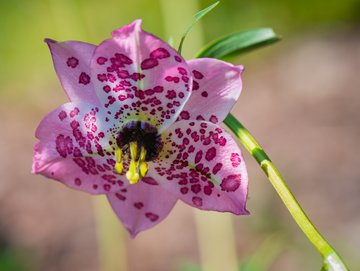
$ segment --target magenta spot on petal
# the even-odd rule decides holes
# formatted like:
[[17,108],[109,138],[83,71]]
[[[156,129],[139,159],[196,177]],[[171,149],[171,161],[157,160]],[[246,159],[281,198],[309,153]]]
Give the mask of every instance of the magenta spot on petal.
[[202,73],[196,70],[193,70],[192,72],[195,78],[198,79],[202,79],[204,76]]
[[209,195],[213,194],[212,193],[212,187],[210,186],[205,186],[204,189],[204,194]]
[[59,134],[56,139],[56,149],[60,155],[61,156],[64,158],[66,158],[67,154],[67,148],[64,135],[60,134]]
[[99,57],[97,59],[97,63],[100,65],[106,64],[105,63],[107,60],[107,58],[103,57]]
[[159,64],[157,59],[152,58],[148,58],[148,59],[143,60],[141,64],[141,69],[144,70],[150,69],[153,68]]
[[126,197],[119,193],[116,193],[115,195],[119,200],[124,201],[126,200]]
[[203,91],[201,94],[201,96],[206,98],[207,96],[208,98],[208,94],[207,91]]
[[103,88],[104,92],[109,93],[111,91],[111,87],[109,85],[105,85]]
[[103,187],[105,191],[110,191],[111,187],[109,184],[104,184]]
[[161,86],[156,86],[153,88],[154,92],[158,93],[162,93],[164,90],[165,89]]
[[86,85],[90,83],[90,76],[84,72],[82,72],[79,77],[79,83],[82,84]]
[[153,213],[149,212],[144,214],[146,215],[145,216],[152,222],[154,222],[158,220],[159,216]]
[[196,194],[200,192],[201,190],[201,186],[199,184],[195,184],[191,186],[191,191]]
[[173,99],[176,98],[176,92],[173,90],[169,90],[168,89],[167,94],[165,97],[169,99]]
[[79,61],[78,59],[74,57],[69,57],[71,58],[68,58],[67,62],[67,66],[72,68],[76,68],[78,66],[79,62]]
[[197,81],[196,82],[194,79],[193,84],[192,90],[194,91],[199,89],[199,85]]
[[141,209],[145,206],[144,205],[142,202],[136,202],[135,204],[134,202],[134,207],[140,210]]
[[168,51],[164,48],[159,48],[155,50],[150,53],[150,57],[156,59],[161,59],[170,57],[170,55]]
[[133,63],[133,62],[129,57],[125,55],[120,53],[116,53],[115,56],[118,59],[124,64],[125,64],[129,65]]
[[181,75],[186,75],[187,73],[187,71],[183,68],[182,67],[178,67],[178,70]]
[[183,111],[180,113],[180,117],[185,120],[187,120],[191,117],[190,116],[188,111]]
[[183,194],[187,194],[189,189],[186,187],[182,187],[180,190],[181,193]]
[[197,207],[201,207],[203,204],[202,198],[198,197],[193,197],[192,200],[193,204]]
[[195,159],[195,163],[199,163],[201,161],[203,152],[200,150],[196,153]]
[[187,76],[183,76],[181,77],[184,82],[187,83],[188,83],[189,79]]
[[222,136],[221,136],[218,141],[218,142],[220,146],[225,146],[227,141],[226,138],[225,138]]
[[232,162],[232,166],[235,168],[239,166],[241,162],[240,154],[236,153],[232,153],[231,156],[230,161]]
[[59,112],[58,116],[61,121],[65,119],[67,116],[66,112],[64,111],[60,111],[62,112]]
[[230,175],[223,179],[220,185],[223,191],[229,192],[233,192],[237,190],[239,187],[241,183],[241,174],[237,174],[235,175]]
[[80,186],[82,183],[83,182],[79,179],[81,178],[75,178],[74,183],[78,186]]
[[78,115],[79,111],[80,112],[79,108],[75,107],[74,108],[74,109],[70,111],[70,114],[69,114],[71,118],[76,117],[74,116]]
[[181,63],[182,61],[181,57],[177,56],[174,56],[174,58],[177,62]]
[[121,70],[117,72],[118,77],[120,77],[122,79],[126,79],[130,77],[130,75],[128,71],[126,70]]
[[106,74],[99,74],[98,73],[97,78],[100,82],[104,82],[107,81],[108,78],[107,78]]
[[158,182],[157,184],[156,180],[151,177],[143,177],[141,180],[146,183],[152,185],[158,185]]
[[211,122],[216,124],[218,122],[218,118],[214,115],[212,115],[209,120]]
[[212,174],[216,174],[221,170],[222,166],[222,163],[217,163],[213,168],[212,172],[214,173]]
[[208,161],[210,161],[214,159],[216,155],[216,148],[214,147],[212,147],[208,149],[206,153],[205,158]]

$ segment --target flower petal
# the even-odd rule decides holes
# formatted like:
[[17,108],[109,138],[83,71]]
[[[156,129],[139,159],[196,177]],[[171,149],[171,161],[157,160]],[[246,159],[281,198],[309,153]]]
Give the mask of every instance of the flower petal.
[[114,31],[111,38],[105,41],[97,47],[91,64],[95,87],[102,105],[110,111],[114,117],[121,123],[136,119],[147,121],[162,130],[175,121],[189,96],[192,85],[192,81],[187,64],[179,54],[165,42],[141,29],[141,21],[137,20],[131,24]]
[[131,185],[115,193],[111,193],[107,195],[109,202],[119,218],[132,236],[133,238],[140,232],[154,226],[162,221],[169,213],[178,199],[158,185],[152,185],[141,181],[135,185]]
[[97,107],[82,103],[67,103],[47,115],[42,121],[36,131],[36,137],[41,141],[36,144],[34,149],[33,172],[38,173],[61,182],[68,186],[93,194],[97,194],[106,193],[115,190],[129,182],[122,182],[122,177],[114,172],[114,154],[112,146],[116,144],[112,137],[109,138],[107,123],[104,119],[104,113]]
[[54,66],[63,87],[67,95],[72,102],[86,102],[94,104],[99,104],[99,101],[95,93],[94,88],[90,74],[90,66],[91,58],[96,47],[95,45],[77,41],[69,41],[59,42],[49,39],[45,40],[49,47],[52,55]]
[[243,66],[233,66],[233,65],[219,60],[202,58],[188,61],[188,64],[191,70],[193,78],[193,91],[183,110],[180,114],[179,119],[188,120],[188,119],[205,120],[214,123],[221,123],[228,114],[240,95],[242,87],[242,83],[241,74],[243,70]]
[[159,184],[177,195],[180,199],[189,204],[200,209],[227,212],[231,212],[235,214],[248,214],[246,208],[248,177],[246,167],[240,149],[230,135],[217,125],[208,122],[192,121],[180,121],[171,125],[164,136],[165,147],[161,157],[162,161],[149,171],[149,175],[158,180]]

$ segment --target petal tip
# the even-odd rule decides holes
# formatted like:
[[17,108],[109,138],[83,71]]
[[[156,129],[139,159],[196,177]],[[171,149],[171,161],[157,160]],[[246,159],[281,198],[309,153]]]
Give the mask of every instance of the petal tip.
[[131,239],[135,239],[137,236],[137,235],[142,231],[138,229],[134,229],[126,227],[127,230],[130,235]]
[[44,41],[45,43],[50,44],[56,44],[57,42],[58,41],[49,38],[45,38]]
[[243,65],[239,65],[236,67],[240,70],[240,74],[242,74],[244,70],[245,69]]
[[134,31],[134,30],[138,31],[142,29],[141,28],[142,20],[140,19],[136,19],[138,20],[135,20],[131,23],[115,30],[111,33],[113,37],[120,37],[124,35],[128,35]]

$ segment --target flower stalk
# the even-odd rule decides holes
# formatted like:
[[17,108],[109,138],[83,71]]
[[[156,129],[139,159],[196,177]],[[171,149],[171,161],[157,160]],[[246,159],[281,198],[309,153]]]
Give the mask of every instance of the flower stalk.
[[275,166],[262,148],[246,128],[230,113],[224,121],[226,125],[234,134],[238,138],[240,142],[255,159],[267,176],[269,180],[282,200],[297,224],[305,234],[310,241],[320,253],[324,260],[324,270],[343,271],[349,270],[339,256],[335,251],[314,226],[305,213]]

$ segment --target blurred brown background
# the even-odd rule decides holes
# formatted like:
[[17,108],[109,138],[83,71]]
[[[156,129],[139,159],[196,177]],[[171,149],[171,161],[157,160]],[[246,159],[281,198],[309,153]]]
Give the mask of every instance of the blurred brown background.
[[[263,146],[280,170],[312,221],[344,258],[352,270],[360,270],[359,252],[360,248],[360,165],[359,161],[360,115],[360,0],[333,1],[284,1],[245,1],[225,0],[197,26],[185,42],[185,55],[188,59],[199,49],[198,45],[228,33],[264,26],[272,27],[283,38],[282,42],[239,58],[234,62],[245,65],[244,90],[233,112],[248,128]],[[101,271],[93,197],[67,188],[43,177],[30,174],[35,130],[42,117],[51,110],[65,102],[66,98],[57,79],[47,47],[42,41],[45,37],[61,40],[81,40],[97,44],[109,37],[109,31],[142,17],[144,28],[168,41],[170,34],[176,45],[180,35],[190,22],[194,12],[209,5],[213,1],[150,1],[140,0],[126,1],[44,0],[20,1],[0,1],[0,188],[0,270],[83,271]],[[253,270],[321,270],[321,258],[293,221],[271,186],[253,159],[244,152],[250,175],[249,200],[248,207],[253,215],[245,217],[232,217],[236,239],[236,254],[240,265],[251,258],[261,259],[274,250],[278,251],[266,268]],[[127,253],[118,257],[126,262],[128,270],[166,271],[171,270],[199,270],[201,246],[197,240],[196,220],[192,209],[179,202],[167,219],[155,228],[141,234],[133,241],[125,233],[121,234]],[[275,234],[274,242],[263,242]],[[261,246],[263,252],[254,255]],[[116,227],[122,233],[120,222]]]

